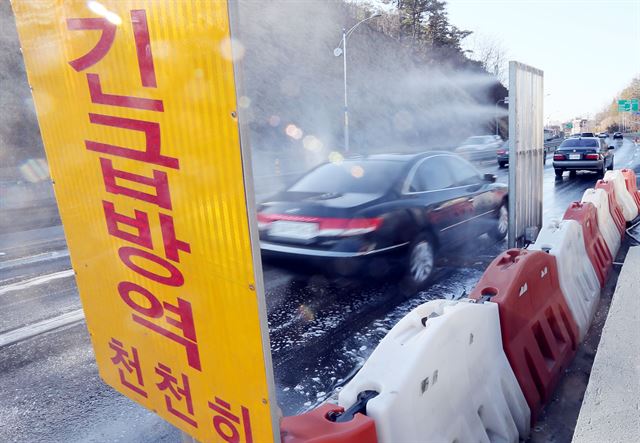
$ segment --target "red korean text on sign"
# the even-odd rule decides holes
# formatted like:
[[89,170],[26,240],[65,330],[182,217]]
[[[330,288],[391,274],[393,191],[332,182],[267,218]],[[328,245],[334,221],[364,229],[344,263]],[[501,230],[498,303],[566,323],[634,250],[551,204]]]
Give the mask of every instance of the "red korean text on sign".
[[[180,253],[191,253],[190,243],[178,238],[175,227],[168,174],[161,168],[180,170],[179,159],[162,154],[162,130],[160,122],[91,112],[87,115],[91,125],[111,128],[143,136],[144,143],[134,147],[116,145],[98,140],[85,139],[86,150],[101,154],[99,161],[106,192],[142,203],[155,205],[158,210],[150,212],[141,207],[124,214],[117,206],[117,200],[101,200],[108,232],[111,236],[131,244],[118,248],[118,257],[128,269],[153,282],[173,288],[184,286],[184,276],[176,264],[180,264]],[[174,296],[172,301],[162,300],[140,284],[122,280],[117,287],[121,300],[132,310],[130,319],[136,324],[160,335],[185,348],[186,361],[192,369],[202,370],[191,303],[180,296]],[[118,27],[105,18],[71,18],[66,20],[69,31],[98,31],[99,37],[94,47],[87,53],[69,62],[74,71],[82,72],[97,65],[108,53],[116,38]],[[87,72],[86,77],[91,103],[158,113],[165,112],[162,99],[124,95],[105,88],[99,73]],[[146,14],[145,10],[131,10],[130,15],[141,86],[145,88],[158,88]],[[133,357],[128,359],[123,348],[114,358],[118,365],[123,385],[125,372],[136,372],[138,384],[142,386],[142,374],[136,348],[131,351]],[[134,172],[124,167],[125,163],[120,164],[118,158],[140,162],[151,167],[144,173]],[[151,234],[159,226],[163,244],[155,245]],[[172,373],[167,366],[159,363],[156,369],[168,377]],[[144,391],[134,389],[127,380],[126,386],[142,395]],[[184,376],[182,389],[188,389],[188,379]],[[116,340],[109,344],[113,349],[122,343]],[[193,414],[193,406],[189,399],[187,412]],[[182,392],[171,384],[170,393]],[[163,257],[154,253],[161,245]],[[144,305],[139,304],[140,296],[147,301]],[[161,385],[167,390],[167,379]]]
[[[208,402],[209,408],[213,411],[212,424],[216,432],[225,442],[232,443],[238,443],[242,441],[249,443],[253,443],[253,438],[251,429],[251,425],[249,409],[243,406],[240,407],[241,412],[240,416],[236,415],[231,412],[231,405],[227,402],[215,396],[214,402]],[[244,439],[240,439],[243,434]]]
[[[194,412],[191,391],[188,377],[184,374],[180,374],[180,380],[172,374],[172,369],[162,363],[158,363],[155,369],[156,374],[161,378],[161,382],[155,383],[159,391],[167,391],[165,394],[165,403],[167,411],[196,429],[198,425],[194,418]],[[175,405],[183,403],[182,411]]]
[[120,379],[122,385],[134,392],[146,398],[148,394],[143,390],[144,384],[138,351],[134,346],[130,350],[126,350],[122,342],[114,338],[109,342],[109,346],[114,352],[111,361],[113,365],[117,367]]

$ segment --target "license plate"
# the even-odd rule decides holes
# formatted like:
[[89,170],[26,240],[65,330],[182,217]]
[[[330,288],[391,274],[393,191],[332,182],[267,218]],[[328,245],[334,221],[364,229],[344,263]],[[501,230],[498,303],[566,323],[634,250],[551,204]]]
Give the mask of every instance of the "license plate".
[[318,224],[316,223],[285,221],[275,221],[270,225],[269,234],[276,237],[282,237],[300,240],[307,240],[315,238],[318,232]]
[[581,154],[569,154],[569,160],[579,160],[581,158]]

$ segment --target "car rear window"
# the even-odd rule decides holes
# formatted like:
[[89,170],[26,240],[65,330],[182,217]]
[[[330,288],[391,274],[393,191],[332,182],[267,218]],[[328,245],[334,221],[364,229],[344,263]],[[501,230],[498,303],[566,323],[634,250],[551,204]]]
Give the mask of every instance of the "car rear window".
[[385,193],[397,179],[406,163],[399,161],[374,160],[354,161],[350,160],[339,163],[327,163],[311,171],[288,189],[289,192],[320,193]]
[[570,148],[582,148],[586,147],[595,148],[599,147],[599,140],[595,139],[589,139],[573,138],[565,140],[560,146],[559,149]]

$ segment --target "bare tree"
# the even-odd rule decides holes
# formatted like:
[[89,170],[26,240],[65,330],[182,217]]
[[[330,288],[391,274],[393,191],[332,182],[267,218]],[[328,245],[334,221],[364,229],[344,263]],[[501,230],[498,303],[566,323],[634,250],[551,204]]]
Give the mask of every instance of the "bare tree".
[[501,83],[506,83],[508,79],[508,54],[501,41],[496,36],[491,36],[474,34],[468,49],[469,57],[481,63],[482,67],[488,72],[498,78]]

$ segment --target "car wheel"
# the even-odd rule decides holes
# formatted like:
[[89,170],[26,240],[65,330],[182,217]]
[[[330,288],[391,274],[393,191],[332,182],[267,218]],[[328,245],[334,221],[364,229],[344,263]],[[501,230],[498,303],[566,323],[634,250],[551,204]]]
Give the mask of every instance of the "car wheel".
[[418,236],[411,244],[408,255],[407,272],[406,277],[412,287],[419,289],[425,287],[432,275],[435,263],[435,243],[431,235],[424,233]]
[[605,172],[606,174],[606,166],[604,161],[601,170],[597,171],[597,176],[600,178],[604,178]]
[[489,236],[494,239],[498,241],[503,239],[507,236],[508,228],[509,216],[507,204],[503,203],[500,207],[498,211],[498,215],[495,226],[488,232]]
[[607,168],[607,170],[613,170],[614,168],[614,158],[613,160],[612,158],[611,163]]
[[505,162],[498,162],[499,166],[499,168],[504,168],[506,164]]
[[562,178],[562,176],[564,172],[564,170],[560,169],[555,169],[555,174],[556,178]]

